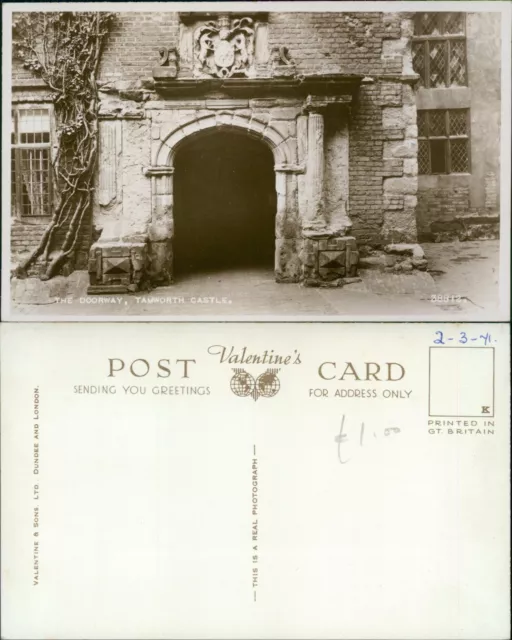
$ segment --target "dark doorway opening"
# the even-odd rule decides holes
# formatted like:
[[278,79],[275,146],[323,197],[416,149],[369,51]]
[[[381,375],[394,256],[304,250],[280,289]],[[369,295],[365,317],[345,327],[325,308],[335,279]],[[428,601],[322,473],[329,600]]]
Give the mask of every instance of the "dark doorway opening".
[[174,271],[178,277],[191,272],[257,267],[274,268],[276,195],[273,154],[267,145],[244,134],[228,132],[217,132],[193,138],[178,150],[175,160],[174,185]]

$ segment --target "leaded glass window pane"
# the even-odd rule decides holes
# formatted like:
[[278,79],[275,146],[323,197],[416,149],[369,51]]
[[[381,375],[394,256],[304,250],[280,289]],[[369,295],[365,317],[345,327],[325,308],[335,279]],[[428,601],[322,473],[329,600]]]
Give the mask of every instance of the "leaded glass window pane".
[[460,109],[458,110],[448,110],[449,118],[450,134],[451,136],[458,135],[467,135],[468,131],[467,122],[467,111],[464,109]]
[[421,111],[421,110],[417,112],[417,116],[418,136],[421,137],[425,137],[428,135],[428,131],[426,115],[426,111]]
[[418,73],[420,77],[419,82],[420,86],[425,86],[425,44],[423,41],[418,43],[413,43],[412,48],[412,52],[413,70]]
[[428,140],[418,140],[418,170],[420,174],[430,174],[429,148],[429,144]]
[[466,68],[466,61],[465,40],[454,40],[450,42],[450,59],[449,63],[450,71],[450,82],[452,85],[463,86],[467,85]]
[[440,14],[434,13],[422,13],[417,16],[415,27],[415,33],[418,35],[439,35],[441,32],[441,23]]
[[451,139],[451,171],[457,173],[464,173],[469,172],[469,164],[468,141],[467,139]]
[[415,23],[414,35],[419,36],[457,35],[464,35],[464,14],[459,12],[442,12],[438,13],[417,13]]
[[469,121],[467,109],[443,110],[421,110],[417,112],[418,134],[418,166],[420,174],[470,173]]
[[431,88],[432,87],[446,86],[446,43],[443,41],[430,41],[429,60],[429,79]]
[[420,77],[419,85],[428,88],[455,86],[467,86],[468,79],[467,72],[465,29],[465,13],[444,12],[442,13],[417,13],[415,19],[415,25],[412,48],[413,69]]
[[14,149],[11,149],[11,209],[14,214],[16,211],[16,186],[17,182],[16,167],[16,153]]
[[429,111],[429,136],[446,136],[446,111],[442,110]]
[[445,13],[444,28],[444,33],[452,35],[464,35],[464,14],[460,13]]

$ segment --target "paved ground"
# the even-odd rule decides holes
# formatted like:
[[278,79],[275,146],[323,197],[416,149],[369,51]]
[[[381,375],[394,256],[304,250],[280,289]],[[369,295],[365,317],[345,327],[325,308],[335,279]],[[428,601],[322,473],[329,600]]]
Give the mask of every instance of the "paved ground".
[[360,317],[371,319],[391,316],[406,319],[465,319],[469,315],[473,318],[494,312],[498,305],[498,271],[499,241],[479,241],[475,242],[429,244],[423,245],[429,264],[429,273],[416,272],[412,275],[383,274],[372,270],[362,271],[362,281],[339,289],[305,288],[297,284],[275,284],[272,271],[252,270],[202,273],[188,276],[172,286],[134,295],[88,296],[84,293],[74,297],[70,302],[52,298],[38,304],[13,304],[13,313],[21,319],[27,316],[101,316],[118,317],[122,315],[182,319],[206,315],[215,319],[225,316],[259,317],[263,319],[297,317],[304,320],[311,318],[319,319],[337,317],[341,319]]
[[422,245],[429,263],[429,271],[435,280],[440,294],[451,295],[461,295],[465,300],[462,306],[463,311],[465,307],[469,309],[472,305],[478,309],[492,310],[498,308],[499,292],[499,241],[495,240],[448,243],[433,243]]

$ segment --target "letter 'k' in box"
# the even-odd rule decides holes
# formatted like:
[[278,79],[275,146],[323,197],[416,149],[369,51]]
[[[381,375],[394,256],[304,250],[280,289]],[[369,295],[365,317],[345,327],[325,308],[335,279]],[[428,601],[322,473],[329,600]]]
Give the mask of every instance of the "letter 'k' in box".
[[429,415],[433,417],[494,417],[494,347],[431,347],[429,359]]

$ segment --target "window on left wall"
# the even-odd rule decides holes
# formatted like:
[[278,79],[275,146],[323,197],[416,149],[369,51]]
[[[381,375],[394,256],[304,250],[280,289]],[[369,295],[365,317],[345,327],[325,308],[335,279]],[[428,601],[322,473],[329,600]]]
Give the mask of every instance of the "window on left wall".
[[11,211],[16,218],[47,217],[51,215],[52,200],[51,139],[52,135],[51,118],[51,107],[42,105],[32,105],[28,106],[16,105],[12,112],[11,155]]

